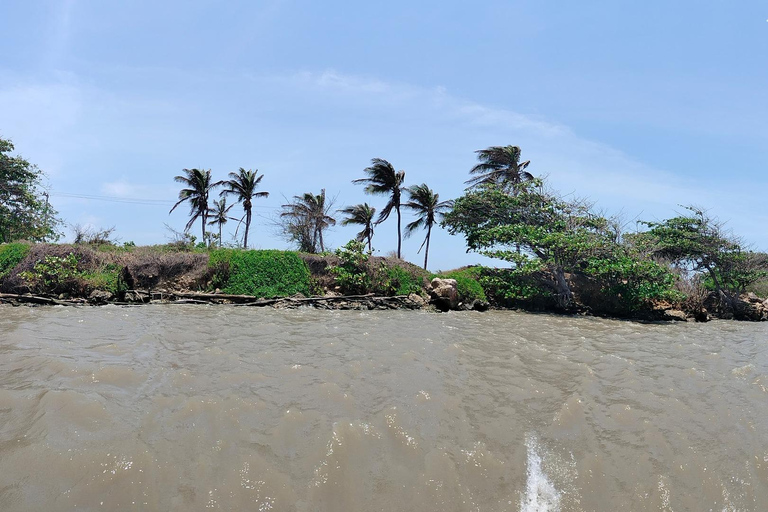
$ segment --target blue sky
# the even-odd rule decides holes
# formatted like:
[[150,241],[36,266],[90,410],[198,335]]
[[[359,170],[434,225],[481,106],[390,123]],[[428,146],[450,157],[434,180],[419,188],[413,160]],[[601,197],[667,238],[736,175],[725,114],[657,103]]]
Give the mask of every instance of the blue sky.
[[[477,150],[493,145],[519,144],[535,176],[547,176],[552,187],[566,194],[589,198],[608,213],[622,212],[631,230],[636,219],[658,220],[675,214],[683,203],[703,206],[758,249],[768,250],[768,167],[768,1],[590,1],[384,2],[230,1],[98,2],[94,0],[9,0],[0,7],[0,136],[12,139],[18,152],[48,173],[53,203],[67,223],[115,228],[120,239],[143,244],[167,242],[166,224],[181,230],[186,222],[186,207],[167,214],[179,191],[173,179],[184,168],[210,168],[218,180],[240,167],[259,169],[270,198],[257,201],[251,243],[260,248],[287,247],[272,222],[285,198],[324,187],[340,208],[365,201],[380,208],[385,198],[367,196],[351,182],[377,156],[406,171],[406,185],[426,182],[444,199],[460,196]],[[466,252],[463,240],[438,230],[432,241],[430,268],[444,269],[488,260]],[[373,244],[381,255],[396,248],[394,219],[379,226]],[[355,229],[337,227],[326,236],[331,246],[338,247],[354,236]],[[404,257],[418,263],[419,235],[404,243]],[[150,204],[74,198],[75,194],[143,201]]]

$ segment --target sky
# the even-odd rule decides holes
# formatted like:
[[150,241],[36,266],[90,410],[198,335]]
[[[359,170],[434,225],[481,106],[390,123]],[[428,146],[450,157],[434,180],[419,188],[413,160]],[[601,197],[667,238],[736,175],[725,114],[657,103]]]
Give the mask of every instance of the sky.
[[[620,214],[631,232],[640,220],[661,220],[675,215],[690,203],[702,207],[759,250],[768,250],[768,1],[675,0],[495,1],[312,2],[301,0],[201,1],[5,0],[0,9],[0,137],[12,140],[18,153],[45,171],[52,203],[69,226],[112,228],[122,243],[163,244],[186,225],[188,209],[184,204],[169,214],[180,188],[172,179],[186,168],[211,169],[216,181],[241,167],[264,174],[260,189],[271,194],[254,202],[255,217],[249,241],[254,248],[290,248],[275,225],[280,207],[296,195],[325,189],[339,208],[364,202],[381,209],[387,198],[365,195],[357,180],[373,158],[384,158],[406,173],[406,185],[426,183],[444,199],[460,197],[479,149],[497,145],[520,145],[528,170],[568,197],[588,198],[607,214]],[[438,271],[474,263],[501,264],[467,251],[463,238],[438,230],[433,233],[429,268]],[[397,247],[394,217],[377,227],[373,242],[377,254],[386,255]],[[358,230],[337,226],[324,237],[332,248],[344,245]],[[424,233],[404,241],[403,256],[414,263],[424,262],[419,250]],[[225,225],[224,241],[232,241],[236,222]]]

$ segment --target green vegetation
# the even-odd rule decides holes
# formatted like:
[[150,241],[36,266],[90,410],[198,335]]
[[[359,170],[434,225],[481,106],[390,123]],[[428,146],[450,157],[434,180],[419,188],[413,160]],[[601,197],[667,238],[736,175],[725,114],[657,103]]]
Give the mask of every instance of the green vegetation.
[[649,252],[652,256],[666,260],[683,272],[703,274],[705,286],[718,294],[730,307],[734,306],[740,295],[746,291],[748,287],[768,277],[768,256],[747,250],[741,240],[725,232],[722,223],[708,216],[704,210],[691,206],[685,208],[690,213],[659,222],[650,222],[644,223],[651,229],[632,238],[637,246]]
[[246,170],[241,167],[237,173],[229,172],[229,180],[216,183],[214,186],[221,185],[225,187],[220,193],[221,196],[234,195],[237,202],[243,203],[243,208],[245,212],[245,230],[243,244],[244,249],[248,249],[248,236],[252,219],[252,199],[257,198],[268,197],[269,192],[256,192],[256,189],[265,175],[258,175],[258,170]]
[[23,271],[19,275],[31,291],[41,293],[63,293],[73,295],[86,295],[96,289],[104,290],[117,295],[121,290],[119,275],[119,267],[114,264],[97,265],[89,269],[83,269],[79,255],[71,252],[64,256],[47,255],[41,260],[36,262],[31,270]]
[[338,265],[332,267],[330,271],[342,292],[347,294],[372,293],[389,296],[396,295],[407,295],[411,293],[419,293],[421,289],[420,278],[399,265],[387,265],[383,261],[377,266],[371,263],[369,254],[364,253],[364,244],[357,240],[351,240],[344,246],[336,251],[339,261]]
[[40,187],[44,176],[42,171],[20,156],[9,156],[15,147],[10,140],[0,138],[0,244],[20,240],[27,240],[35,242],[55,241],[61,236],[58,230],[62,223],[57,217],[57,212],[49,205],[48,194]]
[[483,267],[468,267],[431,276],[440,278],[455,279],[457,282],[457,288],[460,302],[469,303],[475,300],[487,301],[487,297],[482,282],[485,270]]
[[365,203],[344,208],[338,211],[348,216],[340,222],[343,227],[352,224],[357,224],[364,227],[356,236],[356,240],[361,242],[367,239],[368,248],[368,252],[372,254],[372,239],[374,232],[374,218],[376,209]]
[[388,218],[394,208],[397,214],[397,231],[398,235],[397,258],[401,259],[401,245],[402,241],[401,226],[401,198],[405,176],[405,171],[396,171],[392,164],[386,160],[378,158],[373,158],[370,166],[363,170],[369,177],[353,180],[353,183],[366,185],[365,189],[365,193],[375,195],[388,195],[389,199],[387,203],[381,211],[375,224],[380,224]]
[[213,272],[212,285],[226,293],[266,297],[289,296],[299,293],[306,295],[311,293],[310,273],[308,267],[295,252],[272,250],[252,250],[218,249],[210,252],[209,265]]
[[[174,232],[174,243],[138,248],[132,241],[119,245],[112,236],[114,229],[75,228],[74,246],[0,244],[0,283],[4,291],[82,294],[97,288],[117,293],[125,289],[219,289],[230,294],[276,297],[336,290],[349,294],[405,295],[424,292],[432,230],[442,216],[441,226],[465,238],[468,250],[507,262],[508,268],[466,267],[440,275],[457,280],[459,300],[466,304],[479,300],[498,306],[585,311],[609,315],[651,318],[662,309],[684,309],[691,317],[706,318],[708,314],[756,319],[768,317],[768,308],[747,292],[768,295],[768,255],[752,251],[700,208],[686,207],[685,213],[660,222],[645,222],[646,232],[623,234],[621,223],[596,211],[591,203],[558,194],[527,171],[530,161],[522,161],[519,146],[493,146],[477,151],[478,163],[469,170],[468,186],[461,198],[444,202],[426,183],[405,188],[405,172],[377,157],[353,183],[365,185],[365,193],[387,197],[381,210],[364,203],[337,210],[345,215],[341,225],[361,225],[355,239],[333,253],[326,250],[324,233],[337,222],[330,214],[335,198],[327,199],[325,191],[295,195],[279,214],[279,226],[303,254],[273,250],[257,251],[222,249],[222,226],[230,220],[226,196],[233,195],[245,211],[242,247],[247,248],[252,218],[253,198],[268,197],[268,192],[255,192],[263,178],[255,169],[230,172],[228,180],[213,182],[211,170],[187,169],[174,179],[183,185],[172,211],[185,201],[191,209],[184,233]],[[0,241],[55,238],[58,221],[39,190],[41,173],[24,159],[7,156],[14,146],[0,138]],[[401,260],[401,206],[414,215],[406,227],[406,237],[423,228],[424,270]],[[396,257],[382,258],[372,256],[373,229],[396,211],[398,236]],[[188,231],[199,218],[203,227],[200,242]],[[209,196],[216,187],[223,187],[220,200],[209,205]],[[218,234],[206,233],[206,224],[219,225]]]
[[406,226],[406,237],[411,236],[417,229],[422,228],[427,230],[426,237],[419,250],[425,248],[424,268],[426,271],[428,260],[429,246],[432,228],[436,224],[438,215],[443,215],[447,210],[453,206],[453,201],[439,201],[439,195],[435,193],[425,184],[412,186],[405,190],[409,193],[409,200],[403,206],[410,209],[417,215],[417,219]]
[[26,257],[30,249],[30,245],[23,243],[0,244],[0,282],[7,275]]
[[294,196],[293,202],[282,205],[283,210],[280,215],[283,222],[282,226],[284,233],[288,239],[297,243],[299,251],[316,254],[325,252],[323,233],[327,228],[336,224],[336,220],[329,214],[333,207],[334,200],[327,200],[325,188],[318,194],[306,193],[300,196]]

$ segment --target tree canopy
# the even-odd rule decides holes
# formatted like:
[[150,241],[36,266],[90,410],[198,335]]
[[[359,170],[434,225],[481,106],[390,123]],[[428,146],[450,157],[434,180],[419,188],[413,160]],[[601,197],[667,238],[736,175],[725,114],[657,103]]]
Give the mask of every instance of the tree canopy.
[[47,192],[43,190],[41,182],[44,175],[41,170],[20,156],[11,156],[15,145],[9,140],[0,138],[0,243],[24,239],[37,242],[57,240],[60,236],[58,229],[62,223],[57,217],[57,213],[50,205]]

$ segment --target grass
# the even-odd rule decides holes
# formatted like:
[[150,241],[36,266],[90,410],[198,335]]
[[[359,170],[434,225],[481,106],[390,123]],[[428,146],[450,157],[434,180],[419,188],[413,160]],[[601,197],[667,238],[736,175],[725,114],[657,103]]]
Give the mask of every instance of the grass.
[[30,249],[30,245],[23,243],[0,244],[0,281],[10,273],[28,254]]
[[273,250],[254,250],[218,249],[210,252],[209,267],[213,272],[212,286],[221,289],[224,293],[250,295],[261,297],[274,297],[289,296],[297,294],[310,295],[312,287],[309,268],[296,252]]
[[486,293],[481,284],[480,279],[482,271],[482,267],[467,267],[446,272],[433,276],[448,279],[455,279],[457,282],[457,289],[460,301],[466,303],[476,300],[487,301]]

